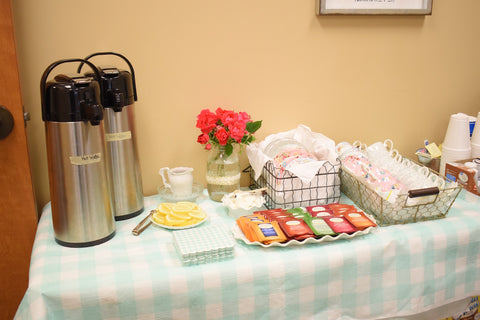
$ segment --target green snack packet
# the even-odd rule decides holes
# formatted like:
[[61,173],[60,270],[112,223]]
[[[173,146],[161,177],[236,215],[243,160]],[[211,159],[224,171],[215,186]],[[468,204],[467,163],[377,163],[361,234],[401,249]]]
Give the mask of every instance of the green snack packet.
[[332,235],[336,235],[336,234],[325,221],[324,219],[320,218],[314,218],[310,219],[306,219],[304,220],[316,236],[323,237],[321,236]]
[[306,218],[310,218],[310,215],[304,208],[300,207],[295,207],[297,208],[292,208],[287,210],[287,212],[297,219],[300,219],[305,220]]
[[294,214],[303,214],[307,212],[302,208],[300,207],[297,207],[295,208],[287,209],[287,212]]

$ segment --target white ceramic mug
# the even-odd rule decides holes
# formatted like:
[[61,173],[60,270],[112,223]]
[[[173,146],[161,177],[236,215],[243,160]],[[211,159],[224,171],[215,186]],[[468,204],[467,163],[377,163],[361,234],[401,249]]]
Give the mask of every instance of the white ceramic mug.
[[[163,182],[165,187],[171,190],[172,194],[176,197],[184,197],[192,195],[193,189],[193,168],[187,167],[180,167],[172,168],[164,167],[159,170],[159,174],[162,176]],[[165,170],[167,173],[167,178],[165,175]]]

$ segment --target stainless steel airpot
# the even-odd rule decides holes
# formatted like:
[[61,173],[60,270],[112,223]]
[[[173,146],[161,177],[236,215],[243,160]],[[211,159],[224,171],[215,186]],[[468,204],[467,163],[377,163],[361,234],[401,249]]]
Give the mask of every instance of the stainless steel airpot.
[[[84,60],[88,60],[93,57],[103,55],[111,55],[119,57],[129,66],[130,72],[113,67],[97,67],[100,74],[101,89],[101,98],[104,114],[105,135],[108,153],[108,162],[112,171],[114,211],[116,220],[128,219],[139,215],[144,209],[142,180],[136,141],[134,121],[134,103],[137,99],[134,70],[129,60],[122,55],[114,52],[98,52],[87,56]],[[76,70],[80,73],[83,63]],[[85,75],[91,76],[92,72]]]
[[[80,59],[67,59],[55,62],[48,66],[42,76],[40,85],[42,109],[42,118],[45,123],[47,152],[53,225],[56,242],[64,246],[73,247],[83,247],[97,245],[109,240],[115,235],[115,224],[110,189],[110,181],[111,177],[107,163],[105,139],[103,125],[103,110],[100,99],[100,74],[94,65],[87,61]],[[62,64],[71,62],[88,64],[93,71],[92,76],[75,75],[71,76],[63,74],[55,76],[53,80],[47,81],[48,76],[54,68]]]

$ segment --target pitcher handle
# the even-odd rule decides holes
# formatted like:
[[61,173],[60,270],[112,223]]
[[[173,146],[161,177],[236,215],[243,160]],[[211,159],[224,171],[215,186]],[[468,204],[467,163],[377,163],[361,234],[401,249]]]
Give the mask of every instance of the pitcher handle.
[[171,186],[168,182],[167,184],[167,180],[164,173],[165,171],[169,171],[170,169],[168,167],[164,167],[159,170],[160,177],[161,175],[163,182],[163,183],[166,188],[171,189]]

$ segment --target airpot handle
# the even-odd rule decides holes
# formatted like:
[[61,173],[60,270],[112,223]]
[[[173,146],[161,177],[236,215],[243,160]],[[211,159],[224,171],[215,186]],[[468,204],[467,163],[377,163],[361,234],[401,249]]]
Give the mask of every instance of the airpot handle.
[[137,101],[137,94],[135,78],[134,69],[132,65],[128,59],[124,56],[118,53],[112,52],[96,52],[84,58],[85,61],[80,64],[77,70],[77,73],[80,73],[84,62],[86,63],[89,59],[95,56],[104,55],[114,55],[119,57],[123,59],[128,65],[129,66],[132,78],[133,89],[134,93],[134,101]]
[[59,65],[64,63],[77,62],[86,63],[93,71],[95,75],[96,79],[99,84],[101,89],[102,84],[101,83],[101,76],[98,70],[95,65],[88,61],[81,59],[65,59],[54,62],[47,67],[42,76],[40,85],[41,93],[41,102],[42,110],[45,110],[46,107],[45,102],[45,97],[46,81],[49,75],[53,69]]

